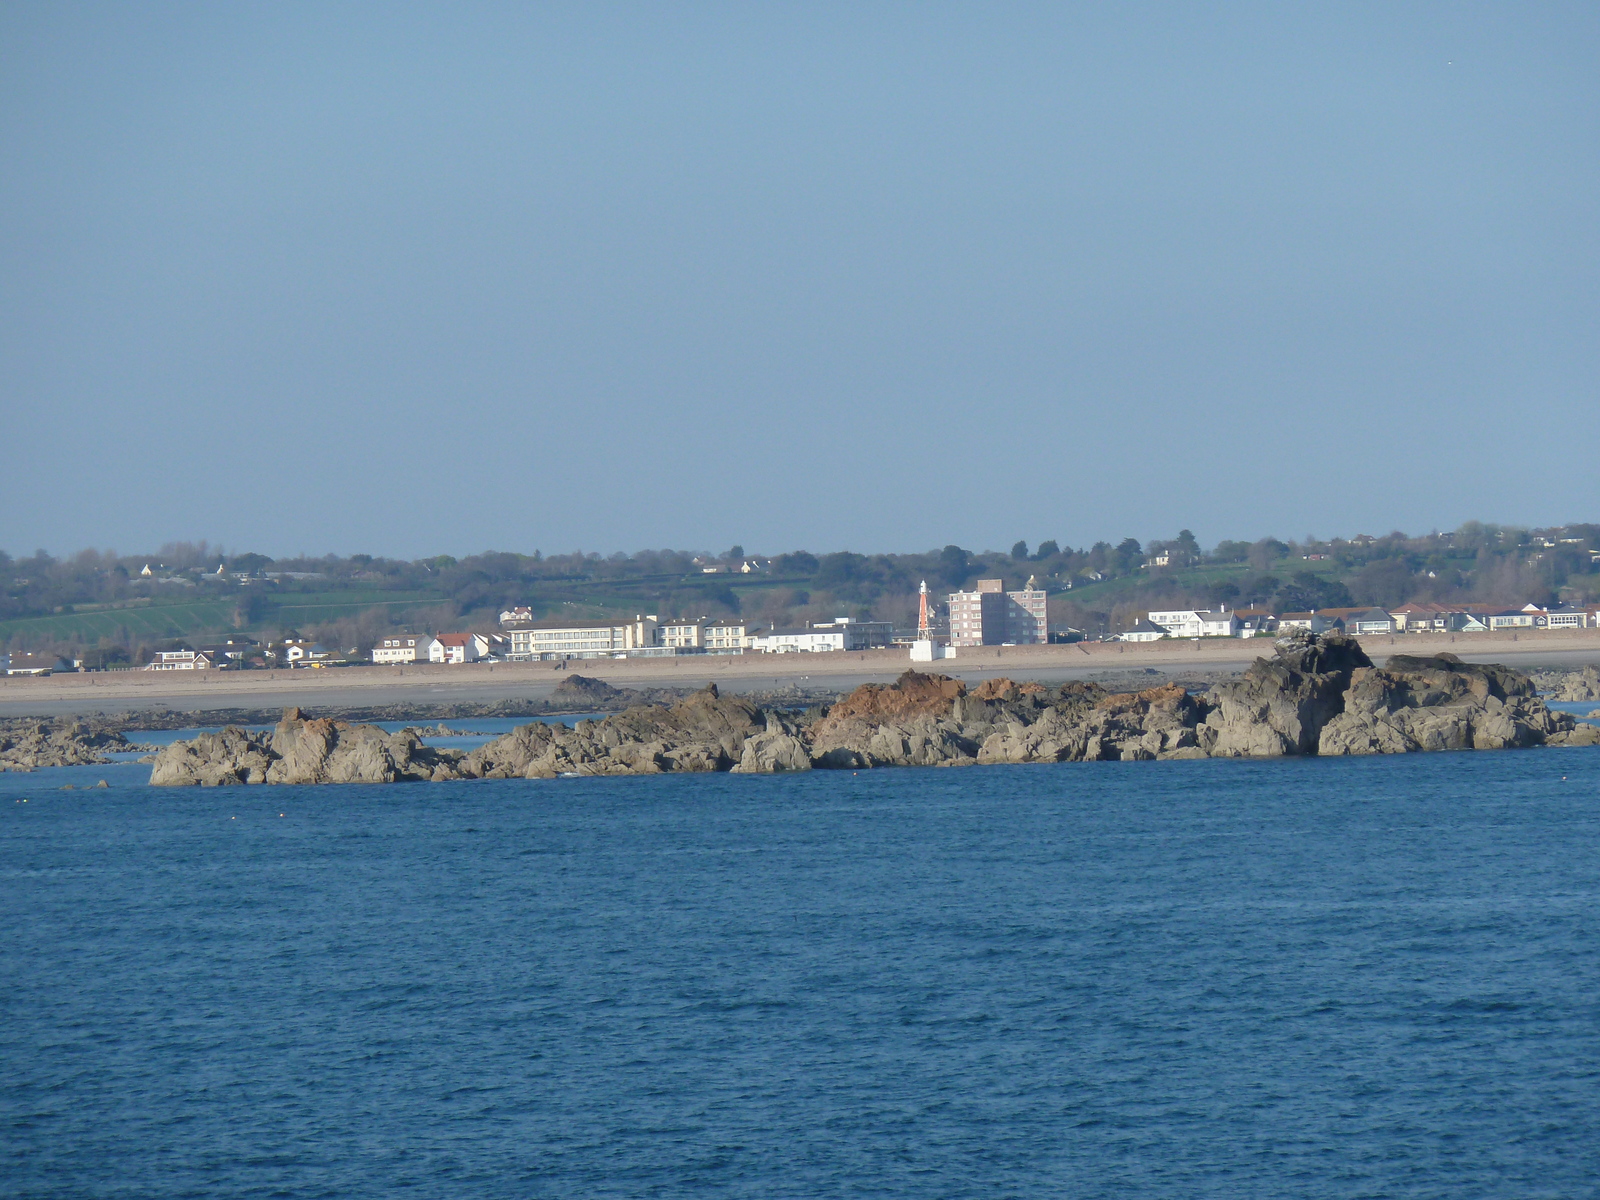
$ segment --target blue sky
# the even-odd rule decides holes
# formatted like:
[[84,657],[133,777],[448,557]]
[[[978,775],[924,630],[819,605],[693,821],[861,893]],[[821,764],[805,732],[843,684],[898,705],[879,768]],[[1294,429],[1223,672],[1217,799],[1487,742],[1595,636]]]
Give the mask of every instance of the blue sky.
[[1600,519],[1600,10],[1591,5],[213,5],[37,4],[0,7],[0,406],[9,451],[0,472],[0,548],[147,547],[197,537],[272,553],[632,550],[640,547],[894,550],[1197,534],[1203,540]]

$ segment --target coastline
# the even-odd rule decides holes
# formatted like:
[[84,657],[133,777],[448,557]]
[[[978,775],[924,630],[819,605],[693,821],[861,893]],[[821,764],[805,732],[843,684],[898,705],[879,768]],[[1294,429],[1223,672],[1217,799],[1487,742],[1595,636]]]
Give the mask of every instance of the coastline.
[[[889,683],[912,665],[903,649],[807,655],[698,655],[667,659],[574,659],[567,663],[435,664],[237,672],[100,672],[42,677],[0,677],[0,717],[74,715],[156,708],[202,711],[232,708],[372,706],[409,703],[486,703],[508,699],[544,701],[567,674],[579,672],[619,688],[697,688],[711,682],[730,695],[794,686],[847,691],[866,682]],[[1055,684],[1144,672],[1163,676],[1244,671],[1257,657],[1272,656],[1273,639],[1209,639],[1205,640],[974,648],[952,659],[917,668],[947,674],[972,686],[1001,675]],[[1546,666],[1573,669],[1600,662],[1600,630],[1564,630],[1505,635],[1389,635],[1359,639],[1362,648],[1380,667],[1389,655],[1455,654],[1468,663],[1497,662],[1523,670]]]
[[270,732],[233,726],[171,743],[154,758],[152,786],[431,782],[460,780],[722,772],[763,774],[905,766],[950,766],[1121,760],[1357,755],[1600,744],[1600,728],[1547,708],[1529,674],[1499,665],[1466,664],[1454,656],[1395,655],[1381,668],[1349,637],[1297,632],[1276,641],[1272,658],[1257,660],[1242,676],[1197,694],[1171,682],[1127,693],[1080,680],[1055,686],[997,678],[973,688],[950,676],[906,670],[892,685],[865,683],[835,702],[804,709],[765,707],[710,684],[672,704],[644,703],[568,728],[534,720],[470,751],[426,745],[416,729],[393,731],[288,710]]

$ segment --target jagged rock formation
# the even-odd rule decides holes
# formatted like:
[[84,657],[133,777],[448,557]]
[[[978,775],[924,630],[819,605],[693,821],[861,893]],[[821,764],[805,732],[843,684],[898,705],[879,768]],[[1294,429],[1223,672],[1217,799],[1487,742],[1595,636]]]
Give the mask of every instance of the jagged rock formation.
[[458,778],[455,768],[463,752],[424,747],[412,729],[390,734],[378,727],[324,719],[305,719],[298,708],[289,708],[271,734],[252,732],[235,727],[166,746],[155,758],[150,783],[160,786],[243,784],[375,783]]
[[105,757],[107,752],[137,749],[121,733],[99,730],[80,721],[69,719],[23,719],[0,721],[0,770],[25,772],[51,767],[103,764],[112,761]]
[[533,722],[466,754],[424,748],[410,730],[389,736],[374,727],[305,719],[291,709],[271,736],[230,729],[164,750],[153,771],[152,783],[313,782],[389,782],[402,779],[511,778],[725,771],[763,773],[890,766],[1394,753],[1426,750],[1600,744],[1600,729],[1547,709],[1527,676],[1504,667],[1468,665],[1448,654],[1429,658],[1396,656],[1376,669],[1353,639],[1297,632],[1278,641],[1272,659],[1260,659],[1241,677],[1198,696],[1173,683],[1129,693],[1109,693],[1094,683],[1071,683],[1055,688],[997,678],[970,692],[955,678],[907,671],[893,686],[866,684],[833,706],[797,713],[762,708],[747,698],[721,696],[714,684],[670,706],[649,703],[571,728]]
[[[714,684],[672,706],[642,705],[598,721],[582,720],[570,730],[542,723],[524,726],[472,752],[461,764],[462,774],[487,778],[532,777],[550,778],[563,774],[644,774],[674,771],[725,771],[743,762],[746,740],[774,729],[757,706],[744,699],[721,697]],[[782,715],[774,713],[780,732],[785,732]]]
[[1550,712],[1537,697],[1532,681],[1525,675],[1501,666],[1475,666],[1446,655],[1429,658],[1393,655],[1383,669],[1371,668],[1357,671],[1344,698],[1344,710],[1324,726],[1317,751],[1323,755],[1409,752],[1415,750],[1494,749],[1550,743],[1584,744],[1594,727],[1578,725],[1569,715]]

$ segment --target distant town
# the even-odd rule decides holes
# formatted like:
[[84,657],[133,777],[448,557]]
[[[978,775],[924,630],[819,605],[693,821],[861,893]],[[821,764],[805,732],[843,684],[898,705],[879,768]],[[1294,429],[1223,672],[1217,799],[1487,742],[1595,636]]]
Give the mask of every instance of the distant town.
[[13,675],[102,670],[324,669],[357,664],[556,662],[602,657],[805,654],[904,648],[914,660],[959,656],[963,648],[1072,642],[1269,637],[1291,628],[1369,635],[1470,634],[1600,628],[1600,525],[1572,525],[1529,530],[1470,522],[1450,533],[1220,543],[1206,551],[1189,532],[1145,546],[1132,538],[1076,550],[1053,542],[978,553],[954,546],[914,555],[752,555],[737,546],[721,556],[662,550],[611,556],[490,553],[465,559],[388,560],[365,555],[286,560],[181,542],[148,557],[86,551],[67,559],[0,556],[0,670]]

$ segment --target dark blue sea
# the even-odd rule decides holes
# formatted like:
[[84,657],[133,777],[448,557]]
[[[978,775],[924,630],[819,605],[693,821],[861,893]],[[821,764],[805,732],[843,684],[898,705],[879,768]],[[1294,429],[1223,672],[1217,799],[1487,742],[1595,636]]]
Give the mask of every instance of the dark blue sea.
[[1158,763],[361,787],[153,790],[138,764],[0,777],[0,1194],[10,1197],[1588,1197],[1600,1195],[1600,750],[1549,750],[1354,760]]

